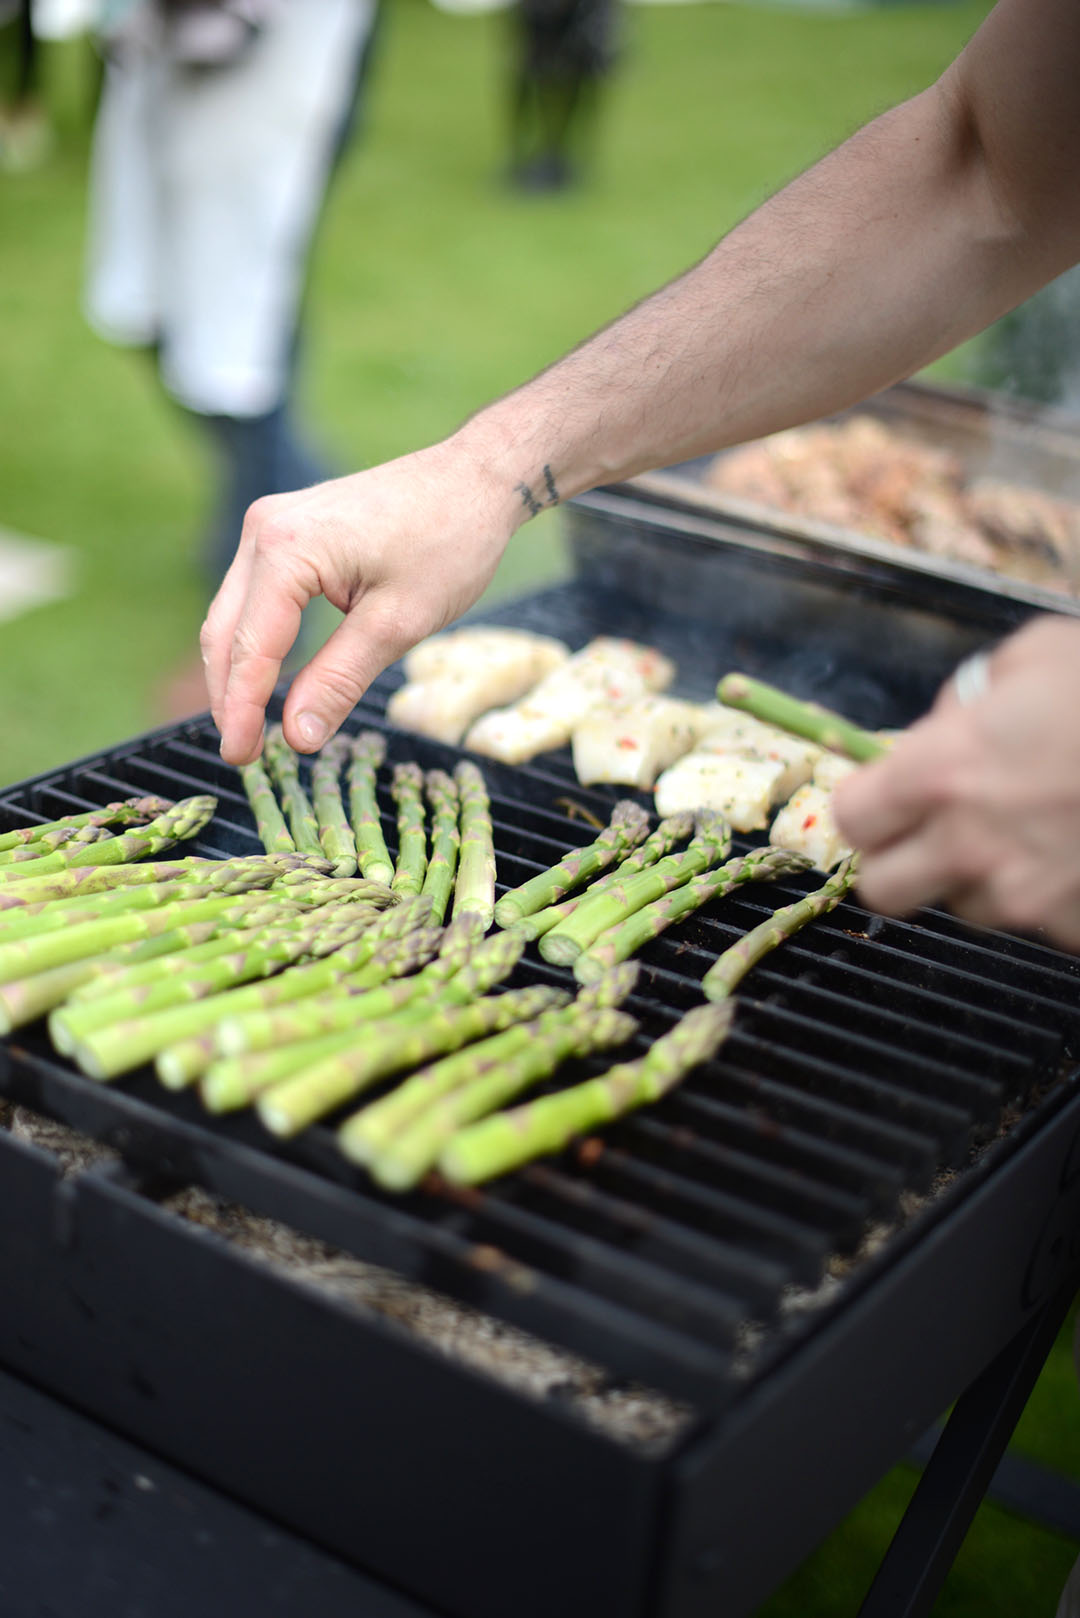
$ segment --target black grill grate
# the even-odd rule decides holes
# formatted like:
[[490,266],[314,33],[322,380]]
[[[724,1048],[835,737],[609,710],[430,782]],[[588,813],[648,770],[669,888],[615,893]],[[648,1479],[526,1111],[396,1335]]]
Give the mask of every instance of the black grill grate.
[[[11,1041],[8,1092],[116,1143],[135,1166],[195,1180],[500,1315],[708,1410],[727,1405],[740,1383],[740,1326],[765,1322],[759,1368],[813,1328],[813,1313],[778,1320],[787,1287],[815,1287],[833,1255],[852,1255],[871,1222],[894,1219],[905,1198],[926,1193],[943,1170],[962,1170],[974,1148],[998,1133],[1006,1110],[1037,1105],[1080,1035],[1076,963],[1036,942],[967,929],[945,914],[925,912],[908,922],[884,920],[847,903],[753,972],[745,984],[734,1031],[720,1057],[659,1106],[624,1121],[597,1142],[516,1174],[480,1193],[451,1196],[434,1189],[390,1200],[341,1159],[326,1126],[285,1147],[271,1142],[251,1117],[212,1122],[191,1095],[170,1096],[145,1072],[109,1087],[95,1086],[54,1057],[38,1030]],[[0,800],[0,824],[49,817],[133,792],[217,792],[219,811],[195,850],[222,857],[258,846],[236,771],[220,762],[211,724],[199,721],[160,732],[9,791]],[[516,770],[481,761],[492,792],[500,881],[513,886],[588,834],[567,818],[567,798],[603,817],[616,792],[582,790],[574,781],[568,755],[556,754]],[[717,952],[774,907],[814,885],[808,877],[733,896],[651,946],[632,1010],[652,1037],[698,1000],[700,979]],[[580,586],[549,592],[502,616],[580,642],[602,630],[646,636],[677,657],[687,690],[705,695],[730,649],[707,643],[699,624],[644,616],[632,603],[592,599]],[[390,731],[389,761],[415,757],[426,766],[453,763],[453,750]],[[401,677],[392,671],[376,683],[350,724],[383,726],[386,697]],[[514,982],[568,979],[529,953]],[[380,799],[389,844],[395,840],[386,784]],[[599,1059],[568,1069],[566,1078],[602,1069]]]

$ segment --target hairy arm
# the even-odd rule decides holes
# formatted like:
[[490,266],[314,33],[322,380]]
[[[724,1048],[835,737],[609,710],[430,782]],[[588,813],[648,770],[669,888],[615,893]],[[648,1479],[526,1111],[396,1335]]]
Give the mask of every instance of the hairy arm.
[[520,390],[475,417],[465,434],[516,464],[521,482],[539,493],[547,467],[564,498],[604,481],[775,431],[846,406],[924,366],[1006,312],[1080,257],[1080,9],[1069,0],[1004,0],[937,84],[871,123],[741,223],[701,262]]
[[260,746],[263,709],[308,599],[321,591],[347,615],[335,635],[295,680],[285,711],[286,735],[300,749],[314,748],[339,724],[378,671],[415,641],[464,611],[481,594],[511,533],[539,509],[600,483],[787,427],[847,405],[914,371],[973,334],[1080,257],[1080,7],[1072,0],[1002,0],[939,83],[870,124],[734,229],[704,260],[523,387],[479,413],[442,445],[313,490],[258,502],[249,513],[237,557],[207,620],[203,638],[212,703],[228,760],[246,761]]

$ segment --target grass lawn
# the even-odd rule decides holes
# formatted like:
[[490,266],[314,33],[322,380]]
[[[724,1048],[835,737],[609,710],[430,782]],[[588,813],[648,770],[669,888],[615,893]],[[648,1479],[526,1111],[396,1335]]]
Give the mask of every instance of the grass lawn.
[[[626,15],[624,59],[605,99],[589,184],[558,198],[519,198],[502,185],[503,19],[447,17],[420,0],[398,0],[388,15],[364,130],[340,174],[314,263],[305,383],[310,413],[343,470],[385,458],[443,434],[480,403],[513,385],[696,257],[758,201],[873,114],[928,83],[985,15],[984,0],[828,14],[729,5],[637,7]],[[161,396],[146,362],[103,346],[81,324],[79,301],[90,72],[79,47],[50,52],[50,97],[59,121],[59,143],[49,163],[28,175],[0,175],[0,321],[4,384],[0,394],[0,527],[68,544],[78,553],[78,590],[67,602],[34,611],[0,629],[0,781],[9,782],[132,734],[155,720],[155,688],[192,646],[205,602],[194,557],[209,489],[204,449]],[[985,1507],[936,1612],[943,1618],[1052,1615],[1074,1547]],[[912,1486],[912,1473],[894,1472],[762,1612],[769,1618],[852,1615]],[[1021,1438],[1026,1452],[1074,1471],[1080,1452],[1080,1404],[1062,1342],[1027,1414]],[[514,543],[494,588],[519,590],[554,574],[561,564],[557,517],[527,527]]]

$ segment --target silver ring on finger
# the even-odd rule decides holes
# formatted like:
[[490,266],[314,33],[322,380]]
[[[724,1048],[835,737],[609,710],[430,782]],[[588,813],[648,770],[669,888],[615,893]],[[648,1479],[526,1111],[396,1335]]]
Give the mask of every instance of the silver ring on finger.
[[952,688],[957,699],[962,705],[969,706],[986,696],[990,689],[990,653],[983,651],[974,654],[963,661],[956,669],[952,677]]

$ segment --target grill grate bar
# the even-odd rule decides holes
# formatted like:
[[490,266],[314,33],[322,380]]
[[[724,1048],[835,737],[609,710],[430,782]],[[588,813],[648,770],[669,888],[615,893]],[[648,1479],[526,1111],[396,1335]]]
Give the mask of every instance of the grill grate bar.
[[714,1108],[726,1105],[724,1098],[738,1099],[740,1111],[774,1125],[803,1130],[814,1140],[835,1142],[878,1166],[875,1172],[902,1171],[909,1180],[923,1172],[928,1176],[936,1157],[936,1142],[928,1136],[798,1089],[726,1064],[719,1083],[712,1087],[714,1094],[701,1094],[692,1078],[669,1097],[668,1106],[676,1116],[685,1110],[696,1120],[708,1120]]

